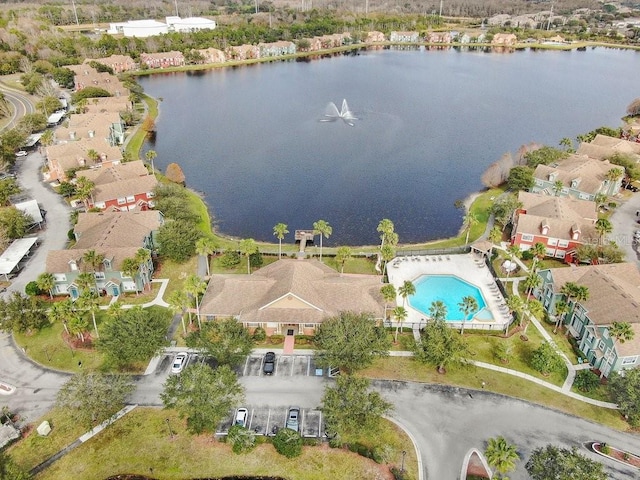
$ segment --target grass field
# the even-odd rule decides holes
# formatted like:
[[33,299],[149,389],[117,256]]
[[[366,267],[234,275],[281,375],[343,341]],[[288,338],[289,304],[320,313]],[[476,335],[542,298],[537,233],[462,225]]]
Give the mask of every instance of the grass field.
[[[302,457],[288,459],[276,453],[271,444],[262,444],[250,453],[239,455],[233,454],[229,446],[216,440],[210,435],[192,436],[185,431],[185,423],[172,411],[150,408],[137,408],[95,437],[71,452],[36,477],[37,480],[100,480],[119,473],[147,474],[161,480],[213,477],[229,475],[276,475],[294,480],[372,480],[388,468],[344,449],[331,449],[326,445],[304,447]],[[61,424],[61,420],[54,420],[54,429],[48,438],[42,439],[33,434],[25,441],[11,449],[11,454],[23,467],[30,468],[77,437],[80,432],[70,430]],[[405,464],[410,480],[416,479],[417,464],[414,450],[406,447],[412,443],[404,433],[386,420],[376,438],[376,442],[388,445],[390,463],[399,464],[402,450],[407,450]],[[167,418],[174,437],[170,437],[167,424]],[[363,443],[372,441],[365,439],[352,439]]]

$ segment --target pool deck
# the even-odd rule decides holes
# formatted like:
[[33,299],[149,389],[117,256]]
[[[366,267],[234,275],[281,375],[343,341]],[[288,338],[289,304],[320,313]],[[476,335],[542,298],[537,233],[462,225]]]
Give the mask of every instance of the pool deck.
[[[493,316],[493,320],[480,320],[475,318],[465,322],[465,327],[492,330],[504,330],[511,317],[504,300],[489,269],[481,258],[475,253],[457,255],[436,255],[397,257],[388,264],[388,274],[389,282],[399,289],[405,280],[415,282],[421,275],[454,275],[479,288],[485,300],[486,306]],[[425,314],[411,307],[407,301],[406,307],[408,314],[403,325],[423,326],[429,317]],[[463,322],[446,322],[455,328],[460,328]],[[398,295],[396,304],[403,305],[403,298]]]

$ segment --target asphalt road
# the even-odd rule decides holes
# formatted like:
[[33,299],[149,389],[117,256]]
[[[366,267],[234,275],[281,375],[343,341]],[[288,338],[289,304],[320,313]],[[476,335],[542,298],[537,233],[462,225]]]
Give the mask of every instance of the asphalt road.
[[8,123],[2,130],[14,128],[22,117],[26,114],[35,112],[35,108],[26,95],[0,84],[0,90],[4,94],[5,98],[13,107],[13,114]]
[[640,218],[636,214],[640,209],[640,192],[636,193],[632,193],[627,190],[628,194],[632,196],[616,208],[610,218],[613,228],[613,232],[607,238],[616,242],[626,254],[625,261],[634,262],[640,267],[640,255],[638,254],[639,248],[638,243],[633,242],[633,234],[635,230],[640,230],[640,226],[637,222]]

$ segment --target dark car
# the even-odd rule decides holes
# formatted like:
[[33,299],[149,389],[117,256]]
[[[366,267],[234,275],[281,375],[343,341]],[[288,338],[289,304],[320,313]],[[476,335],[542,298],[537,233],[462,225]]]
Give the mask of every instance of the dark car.
[[273,352],[267,352],[265,355],[264,359],[263,368],[263,373],[266,375],[271,375],[274,373],[275,369],[275,353]]
[[293,430],[297,432],[299,431],[299,419],[300,409],[296,407],[293,407],[289,409],[285,426],[289,429]]

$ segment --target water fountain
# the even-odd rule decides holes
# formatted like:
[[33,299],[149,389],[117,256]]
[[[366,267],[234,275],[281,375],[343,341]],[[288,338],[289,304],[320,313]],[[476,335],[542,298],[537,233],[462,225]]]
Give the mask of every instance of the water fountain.
[[325,118],[320,121],[327,122],[332,122],[338,119],[342,119],[345,123],[351,126],[355,126],[353,120],[358,120],[349,109],[346,99],[343,99],[342,105],[340,111],[334,102],[330,102],[327,107],[325,114]]

